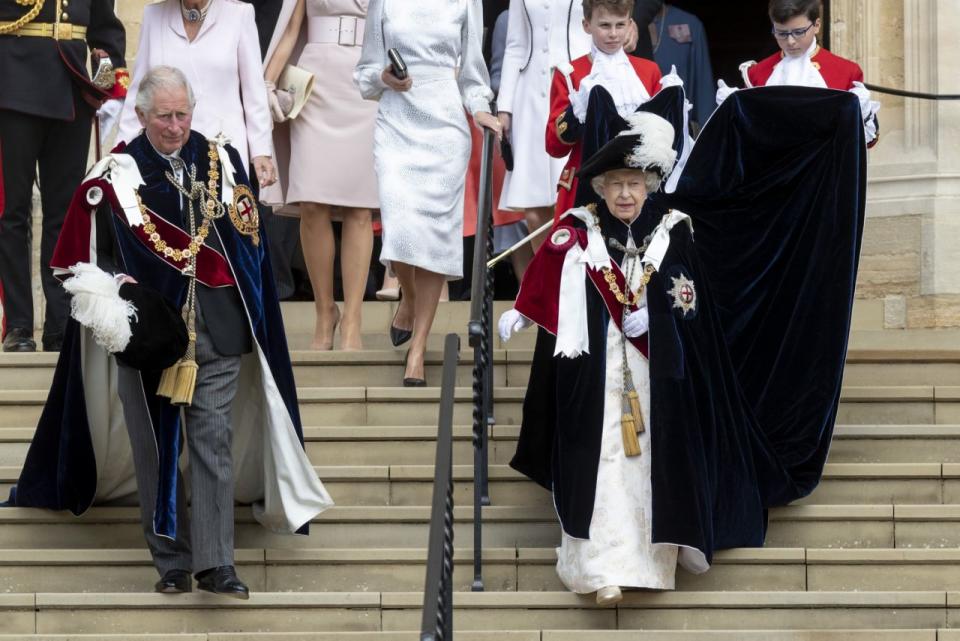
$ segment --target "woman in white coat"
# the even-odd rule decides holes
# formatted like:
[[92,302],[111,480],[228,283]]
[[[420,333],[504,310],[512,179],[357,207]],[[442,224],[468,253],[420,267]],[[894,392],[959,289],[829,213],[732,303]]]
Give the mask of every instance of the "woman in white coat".
[[262,187],[276,182],[276,170],[272,160],[271,120],[260,55],[259,40],[252,5],[235,0],[165,0],[145,7],[134,69],[121,117],[118,140],[128,142],[138,135],[141,129],[135,110],[136,96],[140,82],[150,68],[161,65],[179,68],[187,77],[194,91],[197,103],[193,114],[193,129],[211,139],[222,132],[243,158],[250,160]]
[[582,28],[583,12],[581,0],[511,0],[506,44],[497,103],[501,123],[512,144],[514,159],[513,171],[507,173],[500,198],[499,208],[525,210],[528,228],[532,231],[553,217],[557,185],[567,159],[550,157],[545,150],[544,131],[549,115],[550,86],[554,69],[590,52],[591,38]]

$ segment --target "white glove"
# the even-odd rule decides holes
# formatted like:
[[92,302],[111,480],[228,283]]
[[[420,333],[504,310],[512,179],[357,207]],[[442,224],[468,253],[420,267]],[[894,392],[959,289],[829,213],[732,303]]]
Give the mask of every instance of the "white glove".
[[873,118],[879,110],[881,104],[877,101],[871,100],[871,93],[861,81],[855,81],[849,92],[857,96],[860,103],[862,118],[865,123]]
[[647,307],[645,306],[629,314],[623,321],[623,332],[626,337],[631,338],[635,338],[640,336],[647,332],[649,327],[649,315]]
[[683,87],[683,81],[677,73],[675,65],[671,65],[670,73],[662,77],[660,81],[661,89],[677,86]]
[[286,120],[294,105],[294,95],[293,91],[285,89],[278,89],[273,81],[265,81],[267,91],[269,107],[273,120],[278,123]]
[[112,99],[104,102],[97,112],[97,116],[100,129],[100,141],[101,145],[105,146],[114,128],[118,122],[120,113],[125,101],[118,99]]
[[868,145],[876,139],[878,135],[877,120],[872,117],[864,123],[865,141]]
[[570,94],[569,97],[574,114],[577,119],[581,124],[585,122],[589,100],[589,91],[585,91],[586,87],[581,85],[580,89]]
[[510,309],[502,314],[498,323],[498,330],[500,337],[503,342],[508,342],[513,333],[532,325],[532,321],[527,318],[514,309]]
[[724,102],[730,95],[739,89],[735,87],[730,87],[721,79],[717,83],[718,87],[716,95],[716,101],[718,106]]

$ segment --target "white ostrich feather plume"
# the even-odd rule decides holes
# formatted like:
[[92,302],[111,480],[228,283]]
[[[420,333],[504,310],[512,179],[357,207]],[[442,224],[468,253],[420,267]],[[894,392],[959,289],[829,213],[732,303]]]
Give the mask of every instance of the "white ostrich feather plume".
[[673,147],[675,131],[671,124],[663,118],[652,113],[642,111],[629,114],[625,119],[629,124],[629,129],[617,135],[640,135],[640,141],[626,160],[628,166],[639,169],[658,169],[663,177],[670,174],[676,161],[677,155]]
[[120,283],[118,278],[105,272],[95,265],[88,263],[77,263],[68,269],[74,275],[63,283],[64,289],[72,295],[71,304],[71,316],[78,322],[92,331],[95,341],[110,353],[122,352],[128,345],[132,335],[130,321],[136,319],[137,311],[135,305],[119,296]]

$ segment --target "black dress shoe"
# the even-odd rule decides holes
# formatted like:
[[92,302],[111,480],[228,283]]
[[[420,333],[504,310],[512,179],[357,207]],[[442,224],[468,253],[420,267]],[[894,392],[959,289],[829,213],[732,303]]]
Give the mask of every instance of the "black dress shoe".
[[206,570],[197,574],[198,589],[204,591],[244,600],[249,599],[249,589],[237,576],[233,565],[227,565]]
[[412,331],[398,328],[392,324],[391,324],[389,333],[391,341],[394,346],[399,346],[409,341],[412,337]]
[[[412,338],[412,330],[402,329],[395,326],[394,322],[401,306],[398,305],[391,323],[389,333],[392,344],[396,347],[405,343]],[[401,291],[398,300],[402,300],[402,289]]]
[[425,387],[426,383],[425,379],[409,377],[403,379],[403,387]]
[[24,328],[10,328],[3,340],[3,352],[36,352],[36,344],[32,337],[33,333],[31,330]]
[[166,572],[160,580],[155,585],[155,591],[159,593],[174,594],[192,592],[192,580],[190,572],[186,570],[174,569]]
[[42,340],[43,351],[48,352],[60,352],[62,347],[63,339],[63,335],[52,335],[50,336],[44,336]]

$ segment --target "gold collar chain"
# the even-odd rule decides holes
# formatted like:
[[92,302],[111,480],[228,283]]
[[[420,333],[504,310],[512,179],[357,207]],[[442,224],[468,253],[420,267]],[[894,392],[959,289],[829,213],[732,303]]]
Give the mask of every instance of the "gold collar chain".
[[[214,144],[210,143],[208,155],[210,164],[208,173],[207,196],[201,227],[191,236],[191,240],[186,248],[175,248],[170,246],[161,237],[138,193],[137,199],[143,220],[144,230],[157,253],[178,262],[196,257],[209,234],[210,221],[224,215],[224,205],[217,199],[219,180],[219,155]],[[190,175],[192,188],[189,192],[183,188],[168,171],[167,178],[187,199],[191,211],[193,202],[202,192],[194,193],[196,167],[192,165]]]

